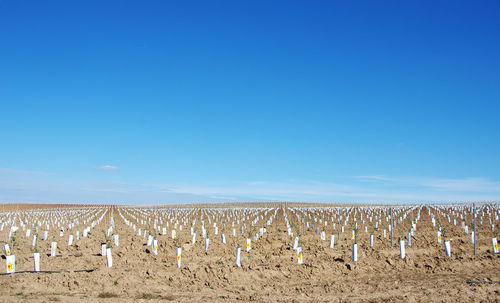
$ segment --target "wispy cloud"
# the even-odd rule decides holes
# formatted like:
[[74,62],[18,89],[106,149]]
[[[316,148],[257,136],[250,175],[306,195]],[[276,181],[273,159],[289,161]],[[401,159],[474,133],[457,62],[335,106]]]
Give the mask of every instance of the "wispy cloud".
[[321,201],[344,202],[419,202],[424,201],[439,202],[462,201],[487,201],[500,200],[500,182],[490,181],[484,178],[444,179],[434,178],[392,177],[381,175],[357,176],[353,178],[362,182],[349,182],[349,178],[338,183],[330,182],[308,181],[291,180],[280,182],[268,182],[258,181],[209,185],[188,185],[171,187],[171,191],[178,193],[187,193],[199,195],[231,197],[236,200],[240,197],[250,197],[256,200],[287,201]]
[[[449,178],[373,175],[366,175],[350,177],[336,177],[328,182],[323,181],[291,179],[283,180],[267,180],[192,182],[182,184],[166,182],[152,183],[131,182],[127,183],[113,181],[91,180],[76,180],[64,175],[47,175],[21,170],[0,168],[0,201],[63,202],[100,202],[141,204],[156,203],[173,203],[239,201],[283,201],[392,203],[419,202],[496,201],[500,201],[500,182],[482,177],[458,178]],[[117,170],[117,166],[105,165],[98,168],[102,170]]]
[[293,201],[355,201],[358,199],[366,200],[367,199],[381,199],[385,198],[398,199],[406,199],[415,198],[407,194],[402,195],[398,194],[379,192],[367,188],[339,183],[333,183],[313,181],[306,181],[291,180],[282,182],[265,182],[261,181],[255,182],[245,182],[211,186],[179,186],[171,188],[172,192],[183,193],[188,193],[200,195],[218,196],[233,197],[234,200],[238,197],[251,197],[252,199],[261,200],[282,201],[286,200]]
[[55,175],[55,173],[45,172],[30,170],[26,170],[7,168],[0,168],[0,173],[7,174],[26,175]]
[[500,192],[500,182],[491,181],[484,178],[474,178],[452,179],[439,179],[432,178],[421,180],[420,185],[434,188],[438,190],[447,191],[465,191],[488,192]]
[[412,186],[413,187],[420,187],[424,189],[429,189],[442,191],[459,192],[500,192],[500,181],[493,181],[480,177],[458,178],[446,178],[424,177],[393,177],[382,175],[366,175],[364,176],[356,176],[355,178],[361,181],[380,182],[387,184]]
[[103,165],[105,166],[101,166],[96,169],[101,170],[107,170],[105,171],[114,170],[119,170],[120,168],[116,166],[108,165]]
[[354,176],[354,178],[359,180],[366,181],[396,181],[399,179],[392,178],[382,175],[362,175],[360,176]]

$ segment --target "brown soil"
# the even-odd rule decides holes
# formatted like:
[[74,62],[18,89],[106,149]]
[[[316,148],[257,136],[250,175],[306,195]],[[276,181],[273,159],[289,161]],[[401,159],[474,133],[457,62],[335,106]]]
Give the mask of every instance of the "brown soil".
[[[196,216],[196,243],[192,246],[190,233],[191,215],[182,231],[177,229],[183,248],[181,268],[177,268],[174,243],[170,236],[173,223],[168,227],[166,235],[158,235],[159,253],[154,255],[146,244],[147,237],[138,236],[120,217],[116,208],[112,208],[116,227],[114,232],[120,236],[120,246],[112,246],[113,268],[106,268],[106,258],[101,256],[102,231],[109,227],[110,211],[85,239],[82,234],[85,225],[80,215],[80,225],[72,230],[72,234],[79,230],[81,239],[72,246],[67,245],[69,230],[60,238],[57,224],[51,227],[48,241],[41,241],[44,225],[39,230],[42,271],[57,271],[53,273],[22,272],[33,270],[32,235],[27,239],[21,227],[16,234],[16,274],[0,275],[0,301],[6,301],[116,302],[131,301],[222,302],[245,301],[270,302],[458,302],[500,302],[500,254],[492,254],[491,233],[487,217],[477,231],[477,256],[474,256],[470,235],[464,233],[458,216],[456,227],[440,216],[452,244],[452,257],[445,257],[443,246],[436,241],[436,228],[432,224],[426,207],[423,207],[411,247],[406,247],[406,259],[399,258],[398,231],[394,233],[394,247],[391,248],[390,231],[384,239],[382,230],[388,226],[384,216],[375,234],[375,246],[369,247],[369,234],[365,232],[357,212],[360,228],[358,232],[359,262],[351,262],[351,226],[347,223],[339,241],[335,229],[335,248],[329,248],[332,223],[327,215],[316,212],[318,219],[327,219],[327,240],[323,242],[311,226],[301,238],[303,250],[304,264],[297,264],[296,252],[292,250],[293,239],[288,235],[282,209],[278,213],[278,227],[273,221],[262,238],[252,242],[252,249],[248,254],[245,250],[246,233],[239,235],[239,225],[235,223],[238,239],[233,239],[231,221],[227,216],[231,211],[218,208],[219,235],[214,235],[213,225],[205,217],[205,226],[209,229],[211,241],[208,255],[204,251],[204,240],[201,235],[200,210],[192,211]],[[65,210],[79,209],[73,206],[65,208],[54,208],[51,212],[53,218],[76,219],[78,214],[69,215]],[[235,250],[238,242],[242,247],[242,268],[235,267]],[[58,243],[58,257],[48,257],[53,236]],[[1,244],[6,243],[10,226],[6,225],[0,233]],[[226,232],[227,244],[220,243],[223,222],[227,222]],[[150,228],[158,215],[151,211],[139,219],[152,218]],[[10,210],[34,209],[33,205],[20,205]],[[261,227],[274,212],[270,211],[256,226]],[[296,216],[288,212],[292,225],[299,226]],[[0,271],[5,274],[5,261],[2,257]],[[467,223],[472,231],[471,215],[467,215]],[[177,210],[170,208],[163,213],[174,214]],[[246,223],[247,228],[255,217],[251,215]],[[41,217],[32,213],[28,218]],[[146,229],[148,224],[136,224]],[[6,222],[5,214],[0,221]],[[497,220],[495,228],[500,228]]]

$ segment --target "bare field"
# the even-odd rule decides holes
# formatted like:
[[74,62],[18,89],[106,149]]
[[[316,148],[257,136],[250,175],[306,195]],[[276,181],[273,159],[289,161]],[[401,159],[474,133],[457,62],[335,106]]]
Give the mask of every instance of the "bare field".
[[[404,206],[394,208],[394,246],[391,248],[389,208],[384,206],[348,207],[273,204],[243,205],[140,208],[121,206],[59,206],[10,205],[1,215],[0,222],[3,226],[0,234],[1,244],[9,244],[15,259],[15,273],[6,275],[6,259],[2,255],[0,301],[122,302],[127,301],[229,302],[240,301],[275,302],[451,302],[500,302],[500,255],[493,252],[491,222],[496,231],[499,227],[499,205],[480,205],[477,210],[477,256],[473,254],[471,207]],[[106,257],[101,256],[101,245],[111,225],[110,239],[113,261],[112,267],[107,267]],[[41,256],[39,273],[33,273],[33,234],[38,236],[37,246]],[[446,257],[443,245],[436,240],[440,223],[445,238],[451,239],[451,257]],[[357,225],[358,262],[352,262],[352,233]],[[304,264],[298,264],[298,254],[292,247],[298,234]],[[158,242],[157,256],[152,245],[147,245],[150,233]],[[405,259],[400,258],[399,237],[405,240]],[[241,246],[241,267],[236,266],[236,247]],[[177,265],[176,246],[182,247],[181,267]],[[50,257],[52,241],[57,242],[56,257]],[[12,225],[19,228],[13,235],[16,241],[8,240]],[[407,246],[408,231],[414,227],[411,246]],[[210,241],[205,253],[204,228]],[[119,246],[114,245],[112,234],[119,235]],[[84,228],[93,226],[90,233],[84,238]],[[334,247],[330,248],[331,234],[335,236]],[[72,245],[68,245],[69,234],[75,238]],[[249,236],[251,240],[251,251],[246,251]],[[197,236],[193,245],[191,227]],[[48,231],[48,240],[42,240],[44,231]],[[373,247],[370,246],[370,233],[374,236]],[[339,237],[339,221],[344,228]],[[220,239],[223,232],[226,239],[225,245]],[[321,239],[321,231],[325,231],[325,240]],[[172,239],[172,229],[177,239]]]

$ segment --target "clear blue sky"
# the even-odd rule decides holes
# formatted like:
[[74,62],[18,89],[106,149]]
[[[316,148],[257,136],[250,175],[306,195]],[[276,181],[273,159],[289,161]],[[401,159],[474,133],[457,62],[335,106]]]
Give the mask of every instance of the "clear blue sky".
[[500,200],[500,1],[100,1],[36,1],[0,0],[0,201],[148,203],[261,200],[395,202],[428,201]]

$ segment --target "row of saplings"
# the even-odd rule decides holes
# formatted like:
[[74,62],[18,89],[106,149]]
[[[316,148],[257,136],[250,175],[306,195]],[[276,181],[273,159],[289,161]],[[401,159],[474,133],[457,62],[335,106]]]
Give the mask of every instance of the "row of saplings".
[[[6,273],[15,273],[15,255],[12,253],[16,246],[16,230],[15,227],[9,235],[9,240],[10,244],[4,244],[3,249],[6,260]],[[103,231],[105,241],[101,245],[101,255],[106,257],[108,267],[112,267],[113,263],[111,251],[111,242],[110,235],[113,229],[113,221],[107,233]],[[437,239],[438,243],[444,243],[445,256],[451,257],[451,247],[450,242],[446,235],[446,230],[441,224],[439,220],[432,220],[434,224],[438,224]],[[352,234],[351,239],[355,241],[352,246],[352,262],[358,262],[358,229],[356,219],[352,220]],[[38,247],[38,236],[36,233],[33,238],[33,246],[34,272],[40,272],[40,253]],[[406,231],[404,224],[400,224],[399,233],[400,258],[404,259],[406,255],[405,248],[406,246],[404,238]],[[177,267],[181,266],[182,247],[178,238],[174,230],[172,236],[176,249]],[[408,219],[409,223],[407,238],[408,246],[411,246],[411,238],[416,230],[418,218],[414,220]],[[302,248],[300,245],[299,237],[296,237],[292,248],[297,252],[297,263],[303,264]],[[151,232],[146,245],[151,246],[154,254],[158,254],[158,242]],[[256,241],[260,235],[252,229],[249,233],[246,243],[246,250],[248,253],[251,249],[251,238],[253,234]],[[495,230],[492,224],[492,230],[493,234],[492,241],[493,251],[496,255],[500,252]],[[236,266],[241,268],[241,248],[238,243],[236,250]],[[209,234],[207,229],[203,234],[205,241],[205,252],[208,252],[209,244]],[[57,242],[52,241],[50,257],[56,257]],[[112,235],[115,247],[119,245],[119,239],[117,234]],[[334,247],[334,234],[331,237],[330,249]],[[373,231],[370,234],[370,246],[373,246]],[[300,235],[300,228],[292,225],[296,231],[296,235]],[[192,231],[193,243],[195,240],[195,236]],[[262,228],[260,237],[266,229]],[[325,240],[324,232],[321,240]],[[221,237],[224,244],[225,237]],[[390,231],[392,226],[389,226]]]
[[[178,235],[175,229],[173,229],[171,235],[176,251],[176,256],[177,266],[181,268],[182,250],[180,235]],[[248,231],[248,237],[246,240],[246,251],[248,252],[252,249],[251,242],[252,237],[256,240],[263,236],[266,231],[266,228],[260,228],[260,233],[257,233],[255,228],[252,226]],[[152,251],[156,256],[158,253],[158,245],[157,234],[155,230],[148,227],[149,233],[146,245],[151,247]],[[233,228],[233,237],[237,243],[236,252],[236,266],[241,268],[241,247],[237,238],[238,233]],[[202,235],[205,241],[205,253],[208,253],[210,245],[210,232],[202,224]],[[192,244],[196,244],[196,229],[192,227],[190,232],[192,239]],[[225,228],[223,227],[221,235],[221,242],[226,245]],[[142,236],[141,229],[138,229],[138,236]],[[215,231],[215,234],[218,234],[217,227],[214,227]],[[144,237],[146,234],[146,230],[144,230]],[[241,233],[243,233],[243,228],[241,228]]]
[[[416,224],[420,218],[419,213],[415,220],[408,218],[408,228],[405,228],[404,224],[400,223],[398,228],[399,236],[400,258],[404,259],[406,256],[406,250],[405,235],[407,230],[407,245],[411,247],[411,240],[416,230]],[[451,243],[446,234],[446,230],[443,225],[441,225],[440,221],[433,218],[433,223],[435,227],[437,221],[438,228],[437,235],[437,241],[439,244],[444,243],[444,252],[447,257],[451,257]],[[352,227],[352,231],[351,238],[354,242],[352,246],[352,262],[358,262],[358,227],[356,217],[351,221]],[[297,260],[299,264],[303,264],[302,248],[300,244],[300,237],[296,236],[293,247],[297,254]],[[497,232],[494,225],[492,223],[491,230],[493,235],[491,241],[494,254],[498,254],[500,251],[497,239]],[[370,246],[373,247],[374,243],[373,226],[370,235]],[[330,248],[334,248],[334,235],[331,235]],[[294,224],[290,225],[296,230],[296,234],[300,236],[300,228],[297,228]],[[476,241],[474,233],[472,233],[472,242]],[[324,231],[321,234],[321,239],[325,240]],[[467,228],[465,225],[464,229],[467,234]],[[389,228],[390,232],[392,228],[390,224]],[[384,238],[385,236],[385,229],[384,231]]]
[[[15,273],[16,261],[14,251],[17,245],[16,233],[18,229],[17,227],[13,227],[9,233],[8,243],[3,245],[3,251],[6,261],[6,273]],[[111,240],[110,235],[114,226],[112,224],[107,233],[103,231],[104,241],[101,246],[102,250],[101,255],[106,257],[107,265],[108,267],[112,267],[113,263],[111,248]],[[33,250],[34,268],[33,272],[40,272],[40,251],[38,247],[38,233],[34,233],[32,242]],[[57,243],[54,238],[51,245],[50,257],[56,257]],[[119,245],[119,238],[117,234],[112,235],[115,247]],[[72,245],[73,236],[70,234],[68,245]],[[46,240],[46,233],[45,231],[44,239]],[[76,240],[79,240],[78,235]]]

